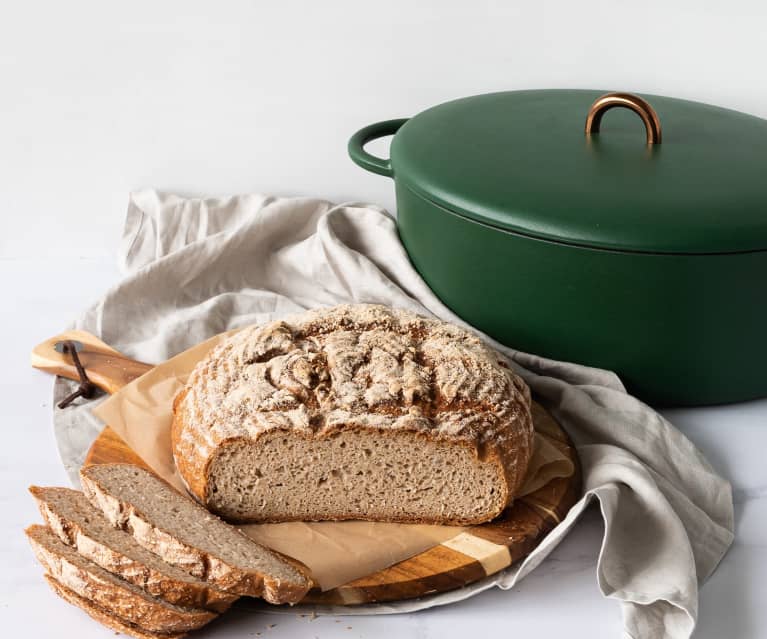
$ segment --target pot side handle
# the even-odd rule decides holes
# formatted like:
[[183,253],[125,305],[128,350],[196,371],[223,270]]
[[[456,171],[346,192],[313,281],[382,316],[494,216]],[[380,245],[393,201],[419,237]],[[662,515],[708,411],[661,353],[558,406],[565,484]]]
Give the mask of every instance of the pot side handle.
[[383,121],[369,125],[356,132],[350,139],[347,147],[350,158],[359,166],[368,171],[389,177],[394,177],[390,159],[376,157],[364,150],[364,146],[372,140],[395,134],[408,120],[408,118]]

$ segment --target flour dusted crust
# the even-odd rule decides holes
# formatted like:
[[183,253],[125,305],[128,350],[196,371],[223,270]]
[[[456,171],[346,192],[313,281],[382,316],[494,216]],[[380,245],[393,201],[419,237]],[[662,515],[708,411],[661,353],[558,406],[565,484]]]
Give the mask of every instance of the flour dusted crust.
[[503,504],[510,503],[523,481],[532,451],[533,437],[529,390],[522,380],[507,368],[499,355],[484,345],[476,336],[456,326],[401,310],[375,305],[345,305],[311,311],[282,320],[246,328],[221,343],[198,364],[175,401],[172,442],[176,464],[191,493],[203,503],[209,502],[209,466],[216,453],[233,441],[254,440],[279,430],[302,438],[319,439],[345,429],[376,431],[410,431],[431,441],[444,441],[473,448],[478,459],[500,465],[506,482]]

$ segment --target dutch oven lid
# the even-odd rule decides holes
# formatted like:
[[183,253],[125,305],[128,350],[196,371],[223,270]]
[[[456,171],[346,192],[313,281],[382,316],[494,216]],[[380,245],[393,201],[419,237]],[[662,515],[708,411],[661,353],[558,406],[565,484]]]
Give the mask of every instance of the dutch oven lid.
[[609,94],[598,99],[602,92],[582,90],[546,90],[495,93],[456,100],[424,111],[401,126],[391,145],[391,168],[398,183],[453,212],[502,229],[553,241],[619,250],[664,253],[732,253],[767,249],[767,120],[700,103],[650,95],[646,101],[630,94]]

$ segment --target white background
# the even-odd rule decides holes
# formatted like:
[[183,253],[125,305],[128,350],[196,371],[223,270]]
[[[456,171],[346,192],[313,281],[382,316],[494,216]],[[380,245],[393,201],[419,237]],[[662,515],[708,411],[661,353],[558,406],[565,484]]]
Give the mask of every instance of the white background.
[[[438,2],[313,2],[74,1],[64,2],[3,2],[0,9],[0,335],[3,364],[0,368],[0,508],[0,626],[2,635],[106,637],[112,635],[48,594],[19,530],[36,516],[23,488],[30,483],[64,483],[50,428],[50,380],[27,367],[31,345],[56,332],[119,277],[113,263],[129,190],[150,186],[186,194],[221,194],[250,191],[371,201],[393,209],[392,183],[355,167],[346,156],[346,139],[358,128],[376,120],[408,116],[450,98],[505,89],[570,87],[657,93],[709,102],[767,117],[767,4],[760,2]],[[618,604],[600,598],[593,573],[601,525],[591,516],[537,572],[512,593],[492,592],[451,608],[390,619],[309,620],[297,617],[226,618],[199,636],[366,636],[457,637],[482,633],[577,637],[620,636]],[[739,541],[702,594],[700,637],[767,637],[767,590],[763,582],[767,558],[761,532],[767,523],[767,471],[761,460],[767,443],[767,402],[739,406],[668,413],[736,485]]]

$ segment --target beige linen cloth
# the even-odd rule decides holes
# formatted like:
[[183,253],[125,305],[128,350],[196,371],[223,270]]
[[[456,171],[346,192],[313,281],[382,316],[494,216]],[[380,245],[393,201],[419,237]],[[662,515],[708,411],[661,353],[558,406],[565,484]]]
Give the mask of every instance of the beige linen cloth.
[[[442,305],[414,270],[398,238],[395,221],[382,209],[362,204],[335,205],[316,199],[281,199],[257,195],[209,199],[188,199],[147,190],[131,194],[120,260],[126,277],[78,320],[75,327],[92,332],[133,358],[158,363],[216,334],[251,323],[262,322],[311,307],[349,302],[382,303],[466,325]],[[356,610],[360,613],[401,612],[453,602],[495,585],[506,590],[536,567],[568,532],[591,501],[597,500],[606,525],[597,569],[597,579],[602,593],[621,602],[626,637],[680,639],[690,637],[697,618],[698,587],[713,571],[733,540],[732,490],[688,440],[659,414],[626,393],[619,379],[611,372],[539,358],[488,341],[507,356],[541,401],[565,427],[577,446],[582,465],[585,494],[565,518],[523,562],[468,588],[420,600]],[[61,456],[74,480],[88,446],[102,426],[86,405],[54,414]],[[68,383],[58,380],[55,395],[63,395]]]

